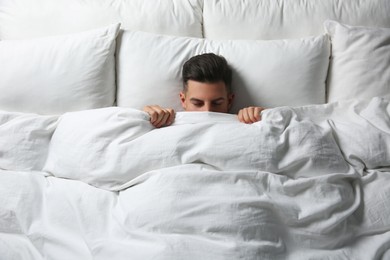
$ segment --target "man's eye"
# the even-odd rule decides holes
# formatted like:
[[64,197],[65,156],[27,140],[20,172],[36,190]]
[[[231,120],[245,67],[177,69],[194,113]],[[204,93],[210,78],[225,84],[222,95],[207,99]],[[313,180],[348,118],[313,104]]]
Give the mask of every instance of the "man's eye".
[[193,101],[193,105],[197,107],[201,107],[203,104],[202,103],[194,102]]
[[212,104],[215,106],[219,106],[222,105],[223,102],[213,102]]

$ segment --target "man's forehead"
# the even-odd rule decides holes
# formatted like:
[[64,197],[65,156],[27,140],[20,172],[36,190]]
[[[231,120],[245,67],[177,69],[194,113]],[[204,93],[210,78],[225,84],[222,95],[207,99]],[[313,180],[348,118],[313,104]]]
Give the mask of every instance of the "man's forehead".
[[210,83],[208,82],[200,82],[189,80],[187,86],[187,92],[198,93],[205,93],[203,94],[212,93],[218,93],[225,94],[226,92],[226,86],[224,82],[222,81]]

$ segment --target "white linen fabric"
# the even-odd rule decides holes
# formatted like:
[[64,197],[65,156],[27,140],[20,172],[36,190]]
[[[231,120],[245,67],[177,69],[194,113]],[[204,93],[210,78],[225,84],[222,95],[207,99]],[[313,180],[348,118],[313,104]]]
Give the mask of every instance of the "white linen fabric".
[[157,105],[173,108],[178,111],[182,110],[178,95],[182,88],[181,75],[182,66],[186,60],[195,55],[212,52],[225,57],[233,70],[233,90],[236,95],[232,111],[236,112],[241,108],[254,105],[268,107],[288,105],[293,106],[312,104],[320,104],[325,102],[325,82],[329,63],[330,47],[328,39],[326,35],[290,40],[260,41],[215,41],[183,37],[166,36],[140,32],[126,31],[119,37],[117,51],[117,82],[118,86],[117,99],[117,106],[129,107],[140,109],[147,105]]
[[16,113],[1,111],[0,124],[0,168],[5,170],[10,169],[14,170],[37,171],[42,171],[47,155],[48,149],[52,135],[57,125],[58,116],[38,116],[34,114]]
[[[80,180],[100,188],[119,191],[128,182],[146,172],[163,168],[194,163],[202,163],[219,170],[259,170],[296,178],[350,171],[350,164],[361,173],[365,169],[373,169],[389,165],[390,153],[390,137],[383,128],[387,126],[384,120],[388,118],[387,110],[374,107],[387,104],[376,100],[364,109],[357,105],[352,108],[360,112],[356,116],[354,113],[342,114],[347,107],[332,104],[327,106],[292,108],[278,108],[264,111],[262,121],[249,125],[239,123],[235,115],[198,112],[179,112],[173,126],[154,130],[149,122],[147,114],[141,111],[123,108],[107,108],[95,110],[67,113],[60,118],[55,132],[52,137],[47,161],[44,170],[58,177]],[[344,126],[343,121],[354,123],[353,133],[350,133],[350,125]],[[200,117],[193,124],[188,117]],[[373,116],[365,116],[369,109]],[[379,128],[370,128],[371,123]],[[186,123],[180,122],[184,117]]]
[[8,40],[0,41],[0,61],[3,65],[0,71],[0,109],[10,111],[24,112],[44,114],[59,114],[72,111],[112,106],[115,100],[115,57],[116,38],[119,28],[119,23],[107,27],[76,34],[40,38],[28,40]]
[[120,23],[124,29],[138,30],[173,35],[183,36],[202,37],[202,10],[203,0],[130,0],[126,1],[120,0],[58,0],[54,1],[50,0],[13,0],[11,1],[0,1],[0,39],[8,40],[25,39],[45,36],[79,32],[106,26],[107,24]]
[[[283,107],[263,111],[263,121],[250,125],[240,124],[233,115],[191,112],[178,113],[175,125],[160,129],[152,129],[144,112],[123,108],[108,108],[70,113],[60,116],[49,149],[49,154],[45,169],[53,175],[46,177],[39,173],[0,170],[0,254],[8,259],[54,259],[61,255],[61,259],[146,259],[150,258],[167,259],[344,259],[385,259],[389,256],[390,230],[390,149],[387,145],[390,141],[390,103],[383,99],[376,98],[370,101],[346,102],[293,108]],[[27,121],[18,121],[21,126],[31,124]]]
[[328,80],[328,102],[349,99],[368,99],[377,96],[390,99],[390,28],[380,28],[345,25],[335,21],[325,21],[325,28],[330,36],[332,44],[332,55]]

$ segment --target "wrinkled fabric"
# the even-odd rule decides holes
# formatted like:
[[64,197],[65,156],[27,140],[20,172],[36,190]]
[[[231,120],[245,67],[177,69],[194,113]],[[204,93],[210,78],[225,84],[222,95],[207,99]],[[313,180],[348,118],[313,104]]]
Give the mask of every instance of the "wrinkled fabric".
[[[0,255],[6,259],[252,259],[385,259],[389,256],[390,230],[390,117],[390,106],[388,101],[378,98],[367,101],[352,101],[292,108],[284,107],[265,110],[262,114],[262,121],[251,125],[239,123],[235,115],[192,112],[177,113],[174,125],[156,130],[149,123],[147,114],[136,110],[121,108],[109,108],[70,113],[52,118],[37,116],[37,123],[31,126],[31,120],[16,120],[21,114],[6,117],[15,124],[20,123],[20,129],[52,129],[51,138],[45,138],[47,147],[38,158],[46,158],[44,165],[32,171],[0,166]],[[0,138],[13,139],[13,131],[4,131]],[[0,131],[7,120],[1,112]]]

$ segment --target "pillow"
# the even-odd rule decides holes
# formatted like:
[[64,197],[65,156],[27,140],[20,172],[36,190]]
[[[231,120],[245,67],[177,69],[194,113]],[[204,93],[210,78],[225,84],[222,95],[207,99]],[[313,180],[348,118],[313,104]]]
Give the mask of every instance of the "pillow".
[[329,42],[326,35],[321,36],[290,40],[258,41],[253,40],[217,41],[195,38],[166,36],[140,32],[125,31],[119,38],[117,49],[117,82],[118,86],[117,99],[117,105],[141,109],[146,105],[152,105],[156,104],[178,110],[182,110],[179,99],[179,93],[182,88],[181,73],[183,63],[191,57],[198,54],[212,52],[225,57],[233,69],[233,90],[236,96],[232,111],[236,112],[241,108],[253,105],[271,107],[287,105],[293,106],[325,103],[325,84],[330,52]]
[[115,41],[119,28],[119,23],[107,27],[77,34],[24,40],[8,40],[0,41],[0,61],[3,65],[0,71],[0,109],[9,111],[28,112],[43,114],[59,114],[71,111],[104,107],[113,105],[115,100]]
[[390,28],[374,28],[344,25],[335,21],[325,21],[325,28],[331,39],[332,47],[332,54],[329,73],[328,90],[328,101],[330,102],[348,99],[369,99],[376,96],[382,97],[390,99]]

